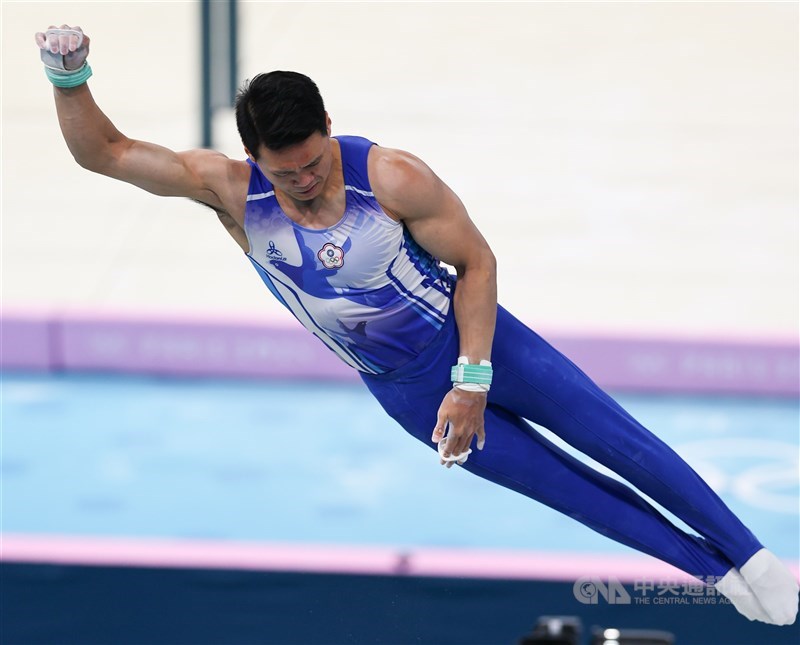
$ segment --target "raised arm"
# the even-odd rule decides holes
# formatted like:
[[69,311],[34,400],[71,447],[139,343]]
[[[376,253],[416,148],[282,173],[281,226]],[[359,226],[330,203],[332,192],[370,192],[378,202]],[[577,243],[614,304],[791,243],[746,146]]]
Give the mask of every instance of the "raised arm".
[[[407,152],[376,147],[372,148],[369,159],[370,180],[377,199],[385,209],[404,223],[416,241],[432,255],[455,267],[458,277],[453,303],[460,341],[460,355],[468,358],[471,365],[483,360],[490,360],[497,308],[496,269],[495,258],[488,244],[469,217],[463,204],[454,192],[422,161]],[[485,437],[483,417],[486,403],[486,393],[453,389],[442,403],[432,438],[436,442],[441,440],[449,423],[448,441],[445,447],[445,456],[458,455],[467,451],[474,436],[478,438],[478,448],[482,448]]]
[[43,52],[52,54],[46,64],[54,65],[48,74],[53,82],[55,101],[60,127],[66,143],[75,160],[86,169],[133,184],[157,195],[187,197],[207,204],[215,208],[225,210],[227,183],[231,160],[219,153],[208,150],[194,150],[178,153],[158,145],[128,138],[120,132],[96,104],[86,81],[72,87],[60,87],[58,83],[70,85],[70,78],[82,73],[78,80],[92,73],[85,70],[90,40],[79,28],[63,25],[60,29],[52,27],[47,32],[35,34],[36,43]]

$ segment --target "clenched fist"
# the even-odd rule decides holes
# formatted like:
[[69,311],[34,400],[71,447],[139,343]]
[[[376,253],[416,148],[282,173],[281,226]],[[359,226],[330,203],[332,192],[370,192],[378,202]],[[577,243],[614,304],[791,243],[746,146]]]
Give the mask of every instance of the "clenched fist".
[[40,49],[42,61],[48,67],[55,70],[72,71],[81,68],[88,56],[90,39],[82,31],[79,26],[71,27],[65,24],[58,28],[51,25],[46,32],[36,32],[35,37],[36,42]]

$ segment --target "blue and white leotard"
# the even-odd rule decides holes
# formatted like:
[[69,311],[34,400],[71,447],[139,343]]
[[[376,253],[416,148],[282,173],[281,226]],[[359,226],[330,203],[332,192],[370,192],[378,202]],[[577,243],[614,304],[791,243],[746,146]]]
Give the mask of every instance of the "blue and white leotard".
[[450,307],[453,279],[439,262],[417,244],[402,224],[390,218],[382,209],[372,192],[367,171],[367,155],[373,143],[360,137],[339,137],[346,194],[346,210],[340,221],[332,227],[320,230],[305,228],[293,222],[280,208],[271,183],[252,161],[244,228],[250,244],[249,259],[273,294],[288,308],[301,323],[351,366],[365,373],[376,374],[393,370],[409,362],[428,345],[443,325]]

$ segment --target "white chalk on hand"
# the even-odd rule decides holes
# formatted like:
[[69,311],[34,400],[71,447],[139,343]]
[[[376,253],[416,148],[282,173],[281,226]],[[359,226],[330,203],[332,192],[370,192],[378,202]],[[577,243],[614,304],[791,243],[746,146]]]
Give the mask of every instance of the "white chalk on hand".
[[467,461],[468,455],[472,453],[472,449],[468,449],[464,452],[457,455],[451,455],[448,457],[444,456],[446,442],[447,438],[446,437],[438,442],[437,447],[440,458],[445,462],[455,462],[459,465],[463,465]]

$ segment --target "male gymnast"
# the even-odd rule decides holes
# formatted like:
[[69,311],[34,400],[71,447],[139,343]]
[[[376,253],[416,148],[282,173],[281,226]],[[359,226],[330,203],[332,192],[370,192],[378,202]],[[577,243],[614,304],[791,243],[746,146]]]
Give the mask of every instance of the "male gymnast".
[[[458,198],[421,160],[406,152],[381,147],[359,136],[331,136],[331,123],[316,85],[303,74],[279,71],[258,75],[243,86],[236,100],[236,122],[248,158],[238,161],[207,149],[179,152],[124,136],[97,106],[87,86],[89,39],[78,27],[61,26],[35,35],[54,93],[60,126],[69,150],[82,167],[132,184],[157,195],[186,197],[211,207],[275,297],[320,340],[356,371],[387,413],[416,438],[437,448],[442,465],[458,464],[477,475],[547,504],[610,538],[669,563],[716,587],[748,619],[779,625],[793,624],[798,610],[798,581],[674,451],[643,427],[564,356],[497,304],[495,257]],[[685,522],[700,536],[688,534],[672,524],[633,489],[590,468],[546,440],[527,421],[542,425],[620,476]],[[439,262],[455,267],[455,277]]]

